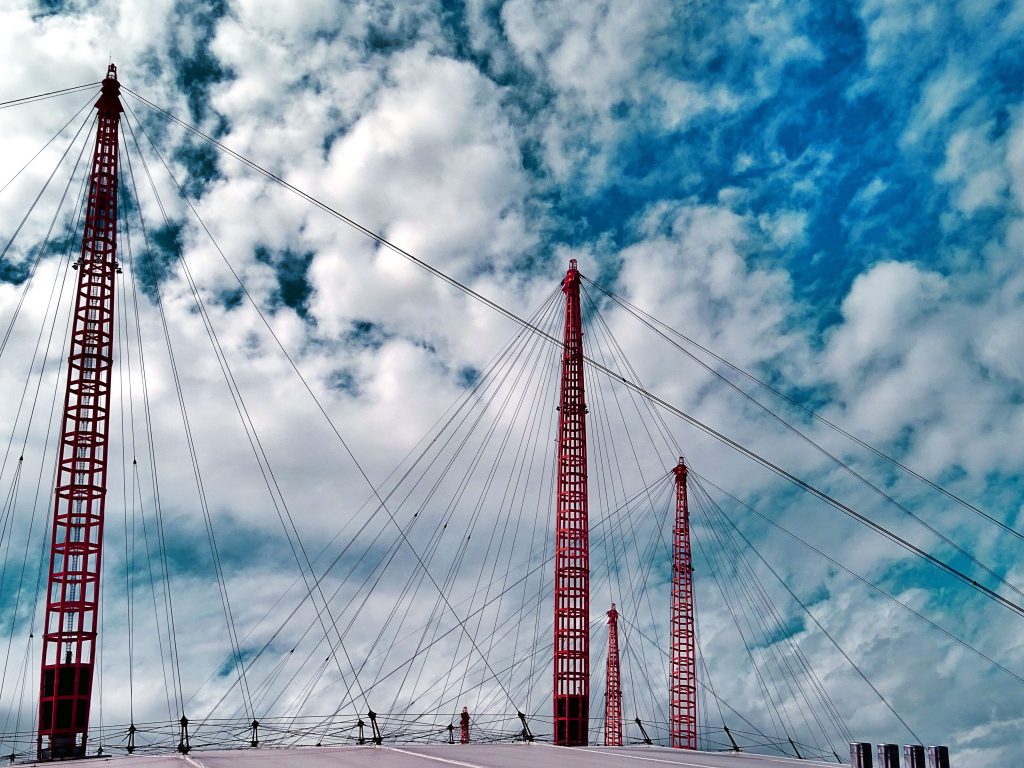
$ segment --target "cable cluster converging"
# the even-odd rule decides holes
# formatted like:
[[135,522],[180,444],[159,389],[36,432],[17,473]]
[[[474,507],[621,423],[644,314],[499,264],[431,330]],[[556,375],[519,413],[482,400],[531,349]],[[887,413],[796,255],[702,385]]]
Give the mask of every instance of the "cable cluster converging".
[[[526,318],[393,243],[132,91],[123,89],[147,109],[517,324],[516,332],[481,368],[468,371],[452,403],[384,479],[374,483],[341,430],[324,393],[303,371],[244,280],[235,256],[226,253],[131,105],[121,120],[131,140],[123,145],[119,245],[125,267],[118,294],[118,394],[123,552],[130,724],[110,725],[101,710],[96,736],[103,746],[133,744],[141,752],[173,749],[185,710],[214,700],[192,725],[193,746],[213,748],[245,742],[255,721],[265,745],[357,744],[370,713],[384,738],[412,742],[444,741],[462,706],[473,710],[475,741],[520,738],[522,709],[540,738],[550,737],[552,685],[546,662],[553,650],[551,513],[555,490],[553,439],[557,417],[561,293],[555,287]],[[1019,588],[896,497],[895,493],[734,381],[732,373],[1021,540],[1023,535],[610,291],[584,277],[585,364],[591,468],[592,597],[618,605],[626,741],[668,738],[666,629],[668,605],[664,598],[673,492],[668,466],[684,451],[669,416],[695,428],[1004,608],[1024,616]],[[366,486],[363,503],[344,503],[342,525],[314,551],[246,396],[238,362],[223,339],[224,314],[199,277],[193,255],[174,243],[174,278],[182,282],[225,385],[264,491],[298,571],[289,585],[249,627],[241,626],[214,515],[216,487],[201,459],[186,368],[158,279],[139,285],[156,248],[151,231],[181,228],[160,193],[161,169],[198,235],[208,238],[224,267]],[[714,652],[698,641],[701,745],[715,750],[743,746],[828,759],[852,736],[841,707],[833,700],[789,624],[794,603],[913,737],[919,740],[884,691],[873,682],[710,490],[761,519],[1021,683],[1016,673],[694,471],[690,474],[696,548],[707,579],[698,596],[719,603],[732,621],[762,700],[743,712],[722,699],[712,678]],[[21,729],[33,706],[30,633],[20,660],[13,656],[17,632],[34,627],[47,543],[37,524],[60,388],[57,376],[47,422],[40,411],[56,329],[71,324],[60,308],[84,206],[86,179],[78,170],[88,139],[87,114],[2,251],[0,261],[20,253],[30,217],[85,136],[52,218],[32,257],[0,345],[1,358],[15,335],[61,215],[69,224],[0,471],[6,487],[1,515],[0,592],[16,572],[18,588],[0,685],[7,692],[10,667],[18,705],[0,732],[0,753],[29,754],[36,736]],[[612,312],[633,319],[761,416],[771,420],[937,539],[939,551],[922,546],[647,389],[613,332]],[[230,650],[203,682],[183,666],[187,633],[170,542],[177,527],[160,480],[162,462],[150,380],[157,368],[172,381]],[[159,649],[168,719],[135,723],[137,667],[144,635]],[[591,742],[599,741],[606,637],[603,609],[591,621]],[[24,461],[43,422],[46,432],[23,549],[15,547],[13,532],[24,497]],[[140,167],[163,224],[147,226],[134,169]],[[89,101],[1,188],[0,195],[79,118]],[[6,108],[96,88],[91,84],[0,104]],[[31,557],[41,551],[30,618],[25,616]],[[75,212],[63,209],[77,178],[82,179]],[[338,471],[336,457],[324,460],[324,473]],[[114,610],[104,594],[100,621]],[[722,726],[711,725],[712,706]]]

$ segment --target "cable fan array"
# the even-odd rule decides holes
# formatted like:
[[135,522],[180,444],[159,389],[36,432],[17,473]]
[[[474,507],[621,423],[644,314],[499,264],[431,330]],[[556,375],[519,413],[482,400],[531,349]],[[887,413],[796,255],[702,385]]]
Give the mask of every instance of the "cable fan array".
[[[471,712],[473,741],[552,738],[554,444],[563,305],[557,286],[524,317],[388,241],[126,88],[118,233],[123,272],[118,275],[109,500],[101,605],[96,714],[89,741],[102,753],[252,746],[448,741],[464,706]],[[591,599],[590,713],[604,712],[608,608],[617,606],[624,743],[670,742],[668,636],[675,457],[687,454],[697,607],[698,746],[840,760],[853,711],[829,691],[852,680],[917,742],[921,741],[884,689],[816,610],[816,585],[796,584],[777,556],[778,540],[976,656],[982,668],[1023,683],[1022,675],[867,574],[833,556],[768,505],[813,504],[852,530],[864,529],[898,553],[1001,610],[1023,615],[1021,588],[913,504],[920,493],[936,495],[1021,539],[1020,532],[856,437],[585,276],[585,381],[589,407]],[[282,337],[274,306],[262,305],[242,266],[249,255],[228,252],[159,144],[181,130],[311,207],[311,215],[342,222],[514,323],[516,330],[485,364],[460,373],[453,400],[380,481],[342,421],[345,407],[360,401],[358,387],[305,371],[310,358]],[[0,355],[10,389],[0,417],[8,438],[0,468],[0,594],[7,645],[0,683],[0,752],[15,758],[35,754],[40,620],[47,552],[64,350],[68,349],[74,261],[86,200],[90,113],[95,84],[0,104],[2,109],[87,93],[90,98],[2,188],[1,196],[45,159],[54,162],[0,253],[4,330]],[[670,364],[719,388],[730,401],[811,451],[813,476],[801,476],[647,389],[616,336],[629,322],[649,332]],[[297,482],[267,415],[257,377],[267,357],[283,372],[324,447]],[[783,485],[754,504],[690,447],[711,439]],[[260,353],[233,345],[230,324],[244,314]],[[361,327],[348,341],[365,349],[384,344]],[[591,716],[589,742],[600,743],[606,723]],[[206,443],[215,432],[230,450]],[[308,514],[314,497],[326,514]]]

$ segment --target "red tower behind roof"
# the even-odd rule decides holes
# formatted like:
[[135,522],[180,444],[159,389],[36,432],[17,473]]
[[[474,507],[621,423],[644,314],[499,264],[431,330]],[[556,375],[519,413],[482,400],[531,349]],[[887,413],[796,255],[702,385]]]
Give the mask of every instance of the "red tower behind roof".
[[696,655],[692,565],[686,482],[688,470],[681,456],[678,464],[673,470],[676,482],[676,504],[673,545],[672,598],[670,625],[671,640],[669,689],[670,693],[670,741],[673,748],[697,749]]
[[81,255],[77,265],[77,284],[59,450],[42,652],[37,751],[40,760],[85,756],[96,648],[101,565],[102,536],[107,480],[110,392],[114,331],[118,180],[118,130],[121,106],[115,65],[110,64],[97,104],[97,133],[90,174]]
[[617,623],[618,612],[613,602],[608,613],[608,639],[606,687],[605,730],[604,746],[622,746],[622,722],[620,662]]
[[576,746],[587,744],[589,717],[589,543],[584,379],[583,374],[583,340],[580,304],[580,278],[575,259],[571,261],[562,287],[566,297],[566,307],[562,361],[558,440],[554,597],[554,643],[553,698],[554,744]]

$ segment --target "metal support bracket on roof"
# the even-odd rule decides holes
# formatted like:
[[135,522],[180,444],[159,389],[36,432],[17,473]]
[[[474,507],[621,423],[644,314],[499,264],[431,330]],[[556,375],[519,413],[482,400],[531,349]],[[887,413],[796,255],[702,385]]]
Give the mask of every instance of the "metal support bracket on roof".
[[376,714],[373,710],[369,710],[367,714],[370,720],[372,731],[372,740],[375,745],[382,745],[382,736],[377,724]]
[[528,725],[525,714],[521,711],[517,711],[517,714],[523,726],[521,734],[523,740],[528,743],[532,743],[534,741],[534,737]]
[[724,731],[728,738],[731,744],[731,750],[738,753],[742,751],[741,749],[735,740],[729,728],[723,722],[723,727]]
[[652,745],[652,741],[649,736],[642,722],[639,717],[635,717],[635,722],[641,731],[643,743],[647,745]]

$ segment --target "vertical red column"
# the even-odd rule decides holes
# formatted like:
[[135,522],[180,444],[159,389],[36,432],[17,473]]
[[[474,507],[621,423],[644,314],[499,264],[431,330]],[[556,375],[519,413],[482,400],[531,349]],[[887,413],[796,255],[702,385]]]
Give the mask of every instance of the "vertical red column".
[[467,707],[463,707],[460,717],[460,744],[466,744],[470,743],[470,715]]
[[622,746],[622,721],[620,663],[617,624],[618,613],[613,602],[608,613],[608,640],[606,688],[605,735],[604,746]]
[[102,531],[106,495],[111,374],[113,349],[118,161],[119,86],[114,65],[110,65],[98,102],[97,134],[88,189],[87,209],[77,281],[57,471],[47,597],[43,635],[37,750],[40,760],[85,756],[96,646]]
[[676,481],[676,510],[673,534],[673,562],[672,583],[670,677],[670,724],[671,746],[675,748],[697,749],[696,651],[691,549],[686,482],[688,470],[681,456],[678,465],[673,469]]
[[569,746],[586,745],[588,740],[589,707],[589,541],[584,381],[583,376],[583,340],[580,304],[580,277],[575,258],[570,265],[563,282],[566,304],[559,413],[554,595],[554,659],[553,712],[555,744]]

